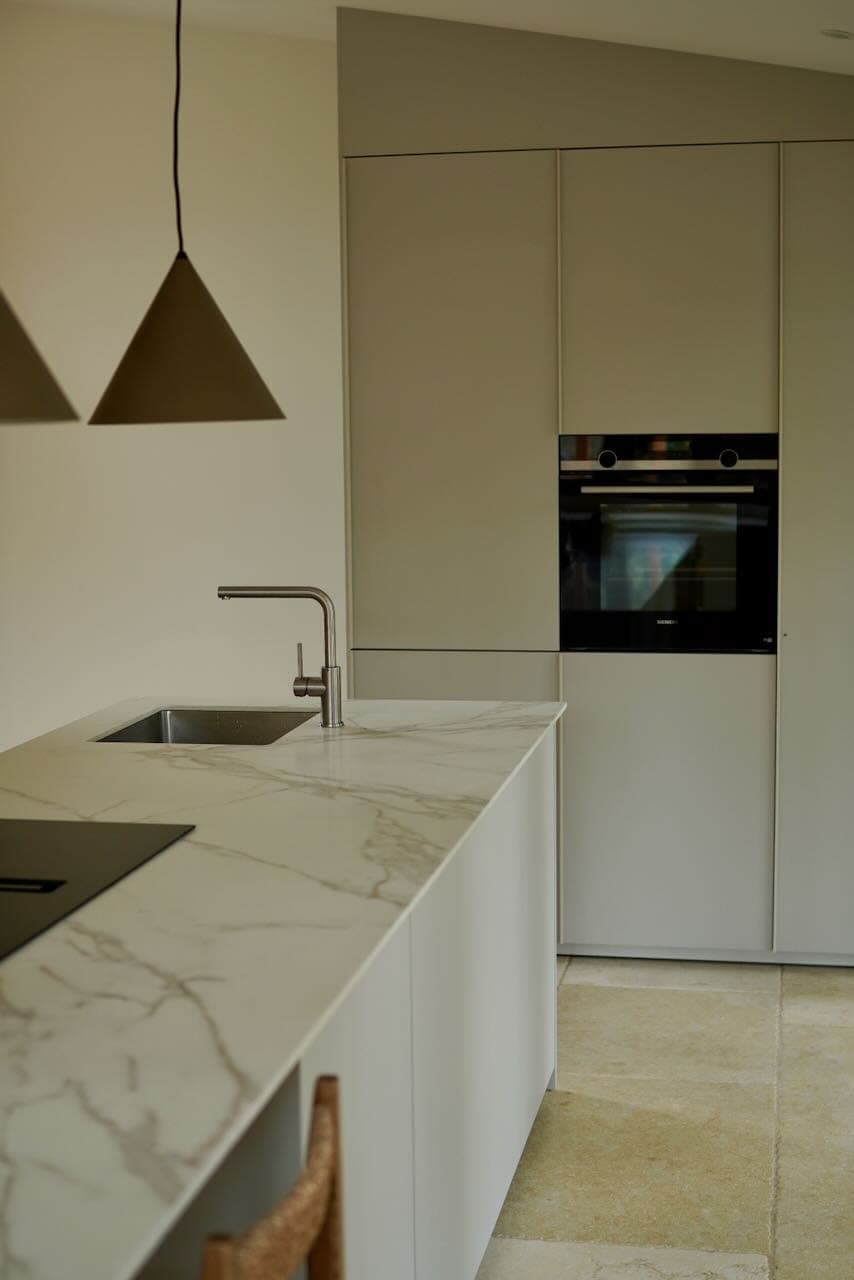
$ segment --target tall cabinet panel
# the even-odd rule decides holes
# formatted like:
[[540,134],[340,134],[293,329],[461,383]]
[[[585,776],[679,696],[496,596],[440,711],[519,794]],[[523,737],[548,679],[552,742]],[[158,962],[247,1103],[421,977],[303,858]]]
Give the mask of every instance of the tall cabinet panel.
[[854,836],[852,832],[852,781],[854,777],[854,680],[850,658],[854,633],[854,508],[851,497],[854,456],[851,373],[854,344],[854,142],[792,144],[785,147],[783,159],[783,377],[780,728],[777,945],[780,950],[854,954]]
[[485,649],[555,649],[557,644],[557,415],[556,166],[553,152],[359,158],[346,163],[353,646],[360,648]]
[[778,262],[778,147],[765,144],[563,151],[561,158],[561,217],[563,388],[563,430],[568,433],[765,432],[777,430]]
[[563,942],[571,949],[621,949],[647,955],[659,949],[682,951],[767,951],[772,937],[774,723],[776,661],[772,655],[648,653],[569,653],[562,655],[563,693],[568,709],[561,723]]

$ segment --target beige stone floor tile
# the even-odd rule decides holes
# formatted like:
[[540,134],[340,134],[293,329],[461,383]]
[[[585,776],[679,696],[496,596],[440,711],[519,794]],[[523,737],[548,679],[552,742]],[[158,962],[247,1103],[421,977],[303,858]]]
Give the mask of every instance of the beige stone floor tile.
[[609,958],[573,957],[571,966],[562,979],[565,985],[636,987],[749,991],[777,995],[779,981],[779,966],[752,964],[665,960],[640,960]]
[[784,1154],[782,1150],[777,1213],[775,1280],[854,1280],[854,1223],[851,1216],[854,1199],[854,1161],[850,1158],[816,1158],[803,1153],[797,1156],[790,1142]]
[[776,1242],[777,1280],[854,1280],[854,1027],[824,1026],[783,1023],[779,1099],[778,1188]]
[[496,1228],[497,1236],[540,1240],[612,1243],[760,1254],[768,1252],[774,1104],[772,1085],[717,1085],[589,1077],[573,1079],[573,1091],[546,1094]]
[[569,957],[558,956],[556,962],[556,982],[559,987],[566,972],[569,962]]
[[854,1027],[854,968],[789,966],[784,969],[782,991],[782,1014],[784,1022],[806,1024]]
[[816,1150],[825,1151],[830,1145],[854,1155],[854,1028],[784,1024],[782,1030],[782,1047],[779,1089],[779,1106],[781,1139],[790,1133],[800,1135],[805,1132],[816,1145]]
[[768,1259],[760,1256],[623,1246],[492,1239],[476,1280],[768,1280]]
[[566,1088],[565,1080],[574,1073],[699,1082],[771,1082],[775,1078],[777,1001],[774,997],[752,992],[563,986],[558,991],[558,1089]]

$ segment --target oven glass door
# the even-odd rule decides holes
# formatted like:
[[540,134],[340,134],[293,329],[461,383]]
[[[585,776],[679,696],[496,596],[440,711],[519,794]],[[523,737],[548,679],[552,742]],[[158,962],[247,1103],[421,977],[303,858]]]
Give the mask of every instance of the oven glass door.
[[698,482],[696,471],[689,476],[670,475],[660,483],[644,475],[621,484],[599,476],[560,480],[561,648],[636,651],[774,651],[776,622],[776,476],[738,476],[738,483]]

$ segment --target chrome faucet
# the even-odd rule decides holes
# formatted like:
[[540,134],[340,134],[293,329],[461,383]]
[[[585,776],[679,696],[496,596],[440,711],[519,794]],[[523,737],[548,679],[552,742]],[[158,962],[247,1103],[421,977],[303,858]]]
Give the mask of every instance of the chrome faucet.
[[305,676],[303,669],[302,643],[297,646],[298,672],[293,685],[293,691],[296,697],[315,696],[321,699],[321,725],[325,728],[342,728],[341,707],[341,669],[336,663],[335,615],[333,602],[325,591],[312,586],[219,586],[216,591],[220,599],[243,598],[264,598],[311,599],[319,603],[323,611],[324,664],[320,676]]

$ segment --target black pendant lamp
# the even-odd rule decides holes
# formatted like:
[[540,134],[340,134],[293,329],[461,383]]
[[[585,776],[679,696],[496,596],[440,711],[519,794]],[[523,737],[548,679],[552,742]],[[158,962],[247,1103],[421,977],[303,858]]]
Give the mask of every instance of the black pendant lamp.
[[0,292],[0,424],[21,424],[77,421],[77,415],[1,291]]
[[179,117],[181,82],[182,0],[176,0],[176,77],[173,122],[173,176],[179,251],[90,420],[91,424],[117,424],[240,421],[281,419],[285,416],[185,253],[178,168]]

